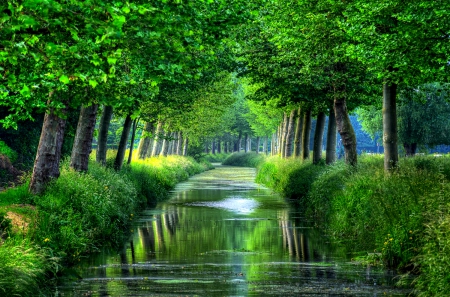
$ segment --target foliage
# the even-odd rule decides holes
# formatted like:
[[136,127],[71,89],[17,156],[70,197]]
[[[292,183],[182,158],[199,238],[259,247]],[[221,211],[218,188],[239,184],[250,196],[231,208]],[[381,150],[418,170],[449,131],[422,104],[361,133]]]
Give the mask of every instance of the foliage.
[[4,296],[37,296],[41,293],[43,285],[48,282],[59,269],[59,265],[57,259],[51,255],[50,251],[34,244],[27,240],[17,239],[7,239],[4,244],[0,246],[0,293]]
[[256,152],[252,152],[244,153],[246,152],[241,152],[239,153],[234,153],[228,156],[222,163],[223,165],[236,166],[248,167],[252,167],[256,168],[264,162],[265,156],[264,154],[257,154]]
[[7,216],[6,212],[4,210],[0,210],[0,243],[4,235],[7,235],[11,230],[11,221]]
[[206,154],[201,158],[209,162],[214,163],[221,163],[231,155],[227,153],[218,153],[214,154]]
[[6,145],[4,141],[0,140],[0,155],[3,155],[9,158],[10,161],[13,162],[17,159],[17,152],[12,149]]

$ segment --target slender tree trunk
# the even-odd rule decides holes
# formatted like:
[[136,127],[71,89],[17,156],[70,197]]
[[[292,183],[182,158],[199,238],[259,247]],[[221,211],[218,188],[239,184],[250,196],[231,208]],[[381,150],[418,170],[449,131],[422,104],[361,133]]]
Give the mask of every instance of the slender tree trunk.
[[288,123],[287,131],[286,136],[285,155],[286,158],[291,156],[292,154],[292,150],[294,138],[294,121],[296,110],[292,110],[289,116]]
[[220,154],[221,154],[222,150],[221,145],[221,140],[219,139],[217,139],[217,153]]
[[281,130],[281,136],[280,153],[282,158],[285,158],[286,156],[286,143],[289,121],[287,114],[284,112],[283,122]]
[[158,152],[158,148],[160,140],[159,141],[159,137],[162,132],[162,122],[160,121],[158,121],[156,129],[154,138],[152,151],[151,156],[152,157],[153,157],[157,156]]
[[333,108],[330,108],[327,136],[326,155],[326,164],[331,164],[335,162],[336,160],[336,137],[337,133],[336,126],[336,122],[334,110]]
[[139,120],[137,117],[133,122],[132,129],[132,133],[130,147],[129,154],[127,162],[127,164],[129,164],[131,163],[134,146],[135,137],[137,128],[137,125]]
[[118,171],[121,169],[124,161],[127,144],[130,131],[131,130],[132,120],[130,115],[127,115],[125,120],[121,137],[118,148],[117,153],[114,164],[114,169]]
[[144,128],[140,141],[138,149],[138,158],[141,159],[145,159],[147,156],[151,142],[153,129],[154,127],[153,123],[149,122],[145,122]]
[[164,134],[163,139],[159,156],[167,156],[168,148],[168,141],[167,139],[169,135],[166,131],[169,129],[166,130],[162,130],[163,136]]
[[308,109],[304,114],[304,119],[302,127],[302,160],[305,160],[309,158],[310,148],[310,143],[311,123],[311,109]]
[[303,119],[303,114],[300,107],[299,107],[297,112],[296,123],[295,133],[294,140],[294,157],[300,157],[301,150],[302,144],[302,139]]
[[260,141],[260,137],[258,136],[256,139],[256,153],[259,154]]
[[82,171],[86,172],[88,169],[89,156],[92,150],[92,141],[94,133],[97,113],[98,109],[98,104],[94,104],[89,106],[82,106],[79,118],[75,137],[72,150],[70,163],[70,167],[78,171]]
[[103,166],[106,164],[107,142],[109,128],[111,120],[113,113],[113,107],[111,106],[104,106],[104,107],[100,121],[99,126],[98,138],[98,142],[96,154],[96,162],[102,164]]
[[403,143],[403,144],[406,154],[407,157],[410,157],[415,155],[417,146],[417,143]]
[[216,143],[214,138],[211,143],[211,152],[212,154],[216,154]]
[[34,194],[42,194],[48,183],[54,178],[58,178],[60,174],[59,168],[59,164],[61,156],[61,150],[63,142],[66,123],[66,121],[58,117],[53,109],[50,109],[45,115],[39,143],[36,156],[32,175],[29,187],[29,191]]
[[263,147],[263,151],[265,155],[268,155],[268,136],[265,136],[264,138]]
[[334,103],[334,107],[336,122],[337,129],[341,137],[344,149],[345,155],[345,159],[346,163],[356,167],[357,163],[356,138],[355,133],[348,114],[345,97],[340,98],[335,98]]
[[182,154],[183,156],[187,156],[188,154],[188,150],[189,140],[187,136],[184,136],[183,145],[183,149]]
[[183,136],[182,132],[180,132],[182,131],[178,132],[177,140],[177,144],[176,153],[177,155],[181,155],[182,153]]
[[398,140],[397,125],[396,98],[397,85],[395,84],[389,85],[384,83],[383,90],[383,134],[384,156],[384,167],[385,171],[389,171],[398,167],[398,148],[397,144]]
[[251,152],[252,150],[252,139],[250,135],[247,140],[248,152]]
[[239,131],[238,144],[237,152],[240,152],[241,150],[242,135],[242,131]]
[[326,117],[324,112],[319,112],[317,118],[315,132],[314,136],[313,153],[313,163],[315,164],[319,164],[322,159],[322,147],[324,130]]
[[277,133],[273,133],[272,135],[271,148],[271,155],[273,156],[277,154],[276,149],[276,145],[277,141],[276,137]]

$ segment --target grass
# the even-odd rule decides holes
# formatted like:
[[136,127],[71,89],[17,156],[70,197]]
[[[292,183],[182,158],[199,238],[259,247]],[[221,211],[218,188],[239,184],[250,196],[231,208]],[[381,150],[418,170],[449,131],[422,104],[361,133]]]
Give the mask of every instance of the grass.
[[385,175],[382,156],[362,156],[356,169],[349,168],[341,162],[328,166],[314,166],[308,161],[302,162],[295,160],[282,160],[273,157],[266,160],[259,169],[257,180],[287,197],[301,201],[300,207],[324,227],[336,240],[340,241],[353,251],[364,250],[379,253],[384,265],[396,268],[404,272],[418,274],[414,284],[419,296],[442,296],[450,290],[450,259],[449,255],[450,239],[450,157],[417,157],[400,159],[399,170]]
[[[90,162],[88,173],[78,172],[70,168],[67,160],[62,163],[60,177],[49,184],[44,194],[36,197],[28,193],[28,182],[0,193],[0,234],[2,238],[0,242],[0,295],[4,292],[12,296],[37,296],[42,285],[59,273],[62,267],[76,263],[85,255],[96,251],[105,244],[116,247],[123,243],[124,238],[131,232],[131,224],[137,213],[152,204],[167,197],[170,190],[179,182],[193,175],[211,168],[210,164],[206,162],[201,164],[188,157],[170,156],[133,161],[131,165],[125,165],[121,171],[117,172],[107,167],[103,167],[94,162]],[[27,232],[21,232],[14,229],[14,220],[22,220],[27,222]],[[109,155],[108,164],[112,162],[113,155]],[[8,213],[12,214],[14,219],[10,219]]]
[[228,156],[222,163],[224,165],[235,166],[248,167],[252,167],[256,168],[257,167],[263,163],[266,156],[263,154],[258,154],[254,152],[244,153],[246,152],[240,152],[238,153],[234,153]]

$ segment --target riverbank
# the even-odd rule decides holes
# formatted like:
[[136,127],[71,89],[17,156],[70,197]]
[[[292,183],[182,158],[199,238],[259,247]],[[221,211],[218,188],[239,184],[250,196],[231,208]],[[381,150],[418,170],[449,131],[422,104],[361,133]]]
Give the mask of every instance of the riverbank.
[[199,164],[189,157],[169,156],[134,161],[130,166],[126,166],[119,172],[103,167],[91,161],[88,173],[81,173],[70,169],[67,162],[63,163],[60,177],[48,187],[42,196],[34,196],[28,193],[28,182],[0,193],[0,229],[2,237],[2,243],[0,247],[0,292],[2,296],[36,296],[58,275],[64,267],[72,265],[89,253],[94,253],[105,244],[119,246],[131,232],[130,227],[135,215],[146,207],[166,198],[170,190],[179,182],[185,180],[190,176],[212,168],[208,163]]
[[399,170],[388,176],[384,173],[382,156],[364,156],[359,159],[359,164],[356,170],[338,162],[331,166],[315,165],[308,161],[302,163],[294,159],[282,160],[277,157],[270,157],[259,168],[257,181],[273,189],[288,198],[297,200],[304,211],[337,240],[341,241],[355,251],[375,251],[371,254],[380,259],[382,264],[397,269],[406,274],[414,274],[414,287],[419,296],[445,296],[450,289],[449,277],[450,271],[448,248],[450,244],[450,157],[418,157],[401,159]]

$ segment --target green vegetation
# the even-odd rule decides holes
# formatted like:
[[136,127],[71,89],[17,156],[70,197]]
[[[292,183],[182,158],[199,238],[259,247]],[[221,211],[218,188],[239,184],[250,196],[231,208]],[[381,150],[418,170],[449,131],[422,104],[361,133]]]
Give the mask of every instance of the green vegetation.
[[450,157],[424,157],[404,158],[400,160],[399,169],[387,176],[384,173],[382,156],[364,156],[356,169],[348,167],[341,162],[328,166],[314,166],[307,162],[301,163],[296,160],[283,160],[271,158],[264,163],[258,173],[257,181],[269,186],[289,198],[299,199],[306,214],[312,217],[329,231],[337,240],[341,241],[353,251],[366,250],[380,253],[385,265],[414,273],[420,273],[416,282],[416,288],[425,296],[439,295],[450,287],[444,282],[450,271],[447,259],[447,250],[450,239],[449,235],[450,167]]
[[257,167],[264,162],[264,161],[266,157],[264,154],[258,154],[254,152],[252,152],[246,153],[243,152],[239,153],[234,153],[227,157],[222,163],[224,165],[234,166],[251,167]]
[[[0,193],[0,234],[6,234],[4,242],[0,247],[0,290],[12,295],[27,296],[35,296],[37,290],[41,288],[45,280],[49,280],[61,270],[60,265],[70,265],[78,262],[80,258],[106,244],[114,246],[120,245],[129,233],[131,223],[136,215],[146,206],[166,197],[175,184],[195,174],[211,168],[207,163],[200,164],[189,158],[178,156],[152,158],[138,161],[118,172],[93,162],[86,173],[72,170],[67,161],[63,161],[60,178],[52,181],[42,196],[31,195],[27,189],[27,183]],[[6,215],[6,211],[13,211],[15,216],[28,223],[26,230],[15,231]],[[30,206],[19,206],[28,203],[35,205],[29,211]],[[16,211],[21,208],[29,210]]]
[[203,159],[209,162],[214,163],[221,163],[231,155],[228,153],[217,153],[215,154],[207,154],[203,156],[202,155],[202,160]]

